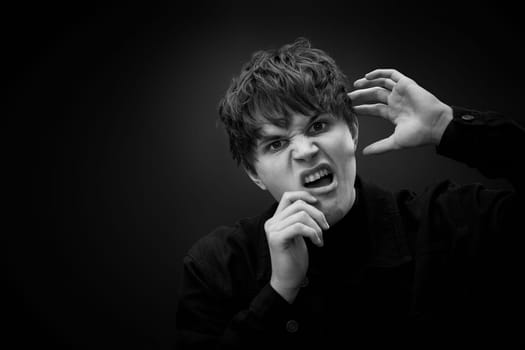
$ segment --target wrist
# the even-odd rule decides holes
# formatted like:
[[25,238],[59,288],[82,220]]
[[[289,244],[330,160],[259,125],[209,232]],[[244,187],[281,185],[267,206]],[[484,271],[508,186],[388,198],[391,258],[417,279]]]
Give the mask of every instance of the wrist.
[[437,120],[433,127],[432,132],[432,143],[437,146],[440,142],[443,135],[447,127],[453,118],[453,111],[451,107],[443,103],[443,107]]
[[300,289],[300,286],[294,287],[290,287],[284,286],[280,283],[279,282],[274,280],[275,279],[271,279],[270,282],[271,287],[289,303],[292,304],[297,296],[298,293]]

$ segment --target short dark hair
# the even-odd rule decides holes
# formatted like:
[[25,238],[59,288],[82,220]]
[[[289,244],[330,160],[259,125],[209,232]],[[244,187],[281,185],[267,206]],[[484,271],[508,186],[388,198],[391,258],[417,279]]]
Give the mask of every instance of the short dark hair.
[[329,112],[338,118],[344,118],[355,137],[357,128],[357,120],[353,111],[351,101],[347,94],[349,84],[347,78],[330,56],[320,49],[312,48],[310,42],[304,38],[299,38],[292,43],[275,50],[258,51],[253,54],[251,60],[244,65],[239,75],[233,79],[219,105],[219,117],[228,135],[231,154],[236,162],[247,170],[255,173],[254,162],[254,152],[256,141],[260,138],[261,118],[275,125],[287,125],[291,116],[295,113],[310,115]]

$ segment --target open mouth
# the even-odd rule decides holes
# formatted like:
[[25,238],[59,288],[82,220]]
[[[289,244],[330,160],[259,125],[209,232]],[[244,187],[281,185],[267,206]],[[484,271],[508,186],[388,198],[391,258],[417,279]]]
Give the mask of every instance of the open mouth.
[[312,173],[308,175],[304,176],[303,181],[304,187],[309,188],[318,188],[330,185],[333,181],[334,177],[333,173],[327,168],[321,168]]

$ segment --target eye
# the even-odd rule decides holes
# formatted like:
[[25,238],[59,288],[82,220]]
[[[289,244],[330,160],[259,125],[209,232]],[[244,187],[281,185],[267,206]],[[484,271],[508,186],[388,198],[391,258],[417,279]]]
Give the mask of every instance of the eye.
[[284,147],[285,145],[285,141],[283,140],[277,140],[268,144],[268,149],[273,152],[278,151]]
[[323,121],[317,121],[313,123],[310,128],[310,131],[314,133],[318,133],[326,129],[327,125],[328,125],[327,122]]

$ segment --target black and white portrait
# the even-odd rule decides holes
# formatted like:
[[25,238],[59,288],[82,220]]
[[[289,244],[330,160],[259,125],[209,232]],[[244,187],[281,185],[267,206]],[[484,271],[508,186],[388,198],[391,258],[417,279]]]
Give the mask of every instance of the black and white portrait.
[[7,262],[5,332],[13,348],[50,347],[56,349],[196,349],[318,345],[367,348],[419,343],[422,347],[483,344],[512,348],[523,344],[523,237],[520,218],[524,215],[523,166],[525,116],[522,111],[523,22],[516,6],[484,5],[462,9],[442,3],[422,6],[342,3],[235,2],[211,4],[130,4],[118,6],[87,4],[16,4],[6,9],[7,104],[9,172],[16,185],[9,184],[6,240]]

